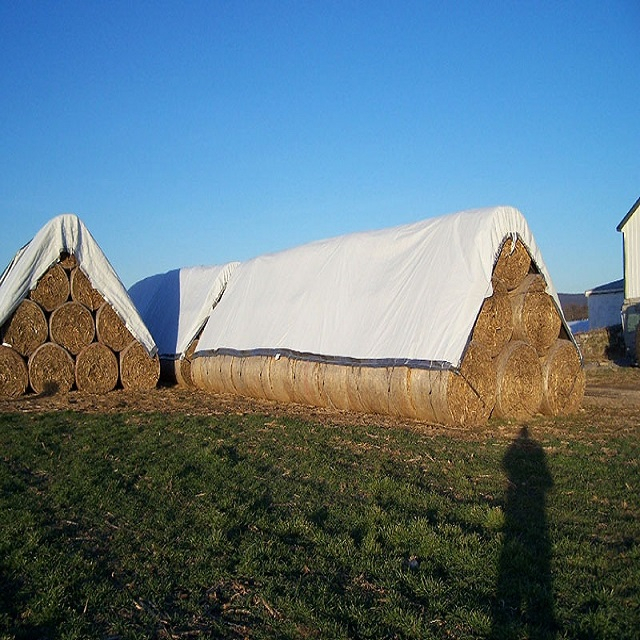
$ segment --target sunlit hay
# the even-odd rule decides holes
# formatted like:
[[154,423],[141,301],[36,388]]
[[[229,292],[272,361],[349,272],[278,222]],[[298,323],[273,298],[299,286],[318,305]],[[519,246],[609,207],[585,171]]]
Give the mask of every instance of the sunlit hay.
[[102,296],[92,285],[89,279],[83,271],[78,266],[71,271],[70,282],[71,297],[74,301],[82,304],[92,311],[96,311],[105,302]]
[[76,257],[72,254],[63,251],[60,255],[59,262],[60,266],[70,273],[73,269],[77,267],[77,261]]
[[488,349],[492,357],[496,357],[512,337],[513,329],[513,313],[510,300],[504,288],[500,287],[489,297],[485,299],[475,324],[472,335],[472,340],[484,344]]
[[290,359],[284,356],[276,356],[269,358],[269,373],[270,399],[284,403],[292,402],[295,396],[294,389],[294,368],[291,364]]
[[262,369],[269,366],[268,357],[262,356],[251,356],[247,357],[236,358],[233,363],[232,372],[232,382],[237,394],[247,397],[259,399],[264,399],[265,397],[262,385]]
[[388,414],[389,410],[390,371],[392,370],[388,367],[367,367],[363,366],[356,369],[357,382],[360,401],[365,411],[369,413]]
[[555,342],[559,335],[562,323],[560,314],[552,297],[546,291],[545,279],[540,275],[529,273],[517,289],[510,294],[511,303],[513,312],[513,339],[527,342],[533,346],[539,356],[543,356]]
[[73,355],[77,355],[83,349],[92,342],[95,336],[95,325],[92,313],[84,306],[77,302],[67,302],[60,306],[52,312],[49,322],[51,340],[62,346]]
[[512,341],[503,350],[496,360],[496,401],[493,415],[500,418],[509,418],[518,420],[527,419],[539,411],[542,399],[543,386],[542,371],[538,357],[534,348],[525,342],[521,341]]
[[35,302],[25,298],[19,305],[10,318],[4,325],[3,341],[14,348],[21,355],[28,356],[35,351],[38,347],[46,342],[48,338],[48,323],[42,308]]
[[526,248],[520,239],[517,239],[514,246],[512,237],[507,237],[503,245],[495,265],[492,278],[495,289],[496,283],[500,283],[509,291],[516,289],[528,273],[531,267],[531,258]]
[[123,321],[109,303],[105,302],[96,312],[96,333],[98,340],[106,345],[116,352],[120,352],[132,342],[133,337]]
[[323,386],[323,390],[327,405],[329,407],[341,410],[351,410],[353,409],[348,392],[347,383],[348,378],[353,375],[354,371],[352,367],[346,365],[330,363],[326,363],[322,368]]
[[69,299],[70,289],[69,277],[67,272],[61,267],[58,262],[50,267],[47,271],[40,279],[33,290],[29,294],[31,299],[39,304],[46,311],[51,312]]
[[328,404],[328,402],[323,394],[323,382],[325,377],[324,373],[325,367],[319,362],[307,360],[297,359],[292,361],[294,377],[294,402],[307,405],[320,407]]
[[72,387],[75,380],[75,370],[73,358],[62,346],[53,342],[47,342],[36,349],[29,358],[28,362],[29,380],[31,388],[39,394],[67,393]]
[[193,383],[197,388],[214,393],[226,393],[220,372],[220,356],[208,356],[206,357],[197,357],[193,359],[191,367],[191,375]]
[[133,339],[125,348],[120,351],[119,358],[120,381],[124,389],[129,390],[148,390],[156,387],[159,380],[160,370],[160,365],[158,356],[151,357],[147,352],[143,345]]
[[117,359],[113,351],[102,343],[94,342],[85,347],[76,357],[75,368],[75,379],[77,390],[97,394],[104,394],[114,389],[117,385],[119,372]]
[[570,340],[558,339],[542,360],[542,381],[543,390],[541,412],[547,415],[567,415],[577,412],[580,407],[584,394],[586,381],[579,354],[575,346]]
[[417,418],[417,413],[411,401],[410,386],[411,383],[412,369],[405,366],[397,366],[390,369],[389,377],[389,413],[400,417]]
[[0,397],[16,397],[24,394],[28,385],[28,369],[23,357],[11,347],[0,345]]

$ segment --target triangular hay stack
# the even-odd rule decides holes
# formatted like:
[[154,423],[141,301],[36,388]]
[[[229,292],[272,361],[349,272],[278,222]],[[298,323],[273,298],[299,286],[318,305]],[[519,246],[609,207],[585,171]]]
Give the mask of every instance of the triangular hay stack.
[[0,279],[0,336],[2,343],[0,354],[0,396],[18,396],[30,389],[37,393],[67,392],[73,388],[91,393],[106,393],[119,384],[128,389],[144,389],[155,387],[159,378],[159,363],[154,342],[117,275],[86,227],[75,215],[65,214],[52,219],[16,255]]
[[223,294],[230,276],[239,263],[234,262],[222,265],[202,266],[181,268],[148,277],[132,285],[129,290],[129,294],[157,345],[161,368],[161,379],[168,383],[176,383],[181,386],[192,387],[191,370],[191,360],[197,346],[200,334],[211,312]]
[[538,412],[554,415],[574,412],[581,404],[585,382],[580,353],[564,319],[552,281],[524,217],[513,207],[498,207],[457,213],[405,226],[330,239],[248,261],[237,268],[201,336],[190,368],[195,385],[206,390],[273,400],[400,416],[450,425],[482,425],[489,417],[524,419]]

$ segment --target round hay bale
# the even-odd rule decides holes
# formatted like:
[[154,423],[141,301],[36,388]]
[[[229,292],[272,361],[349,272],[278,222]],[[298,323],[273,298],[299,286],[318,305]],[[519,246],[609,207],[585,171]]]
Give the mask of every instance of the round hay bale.
[[567,415],[576,412],[580,407],[584,394],[586,381],[578,350],[570,340],[558,339],[542,360],[542,368],[543,392],[541,410],[545,415]]
[[16,397],[24,394],[27,388],[28,382],[28,368],[23,358],[18,352],[11,348],[0,344],[0,397]]
[[191,372],[192,381],[197,388],[214,393],[227,393],[220,374],[220,356],[203,356],[196,358],[192,361]]
[[77,267],[77,262],[76,257],[72,254],[63,251],[60,255],[59,262],[60,266],[67,271],[71,271]]
[[134,339],[124,323],[109,303],[105,302],[96,312],[96,332],[98,340],[106,345],[116,352],[120,352],[130,344]]
[[304,404],[312,406],[321,407],[329,405],[326,397],[323,393],[323,384],[325,367],[320,362],[296,359],[292,361],[292,365],[295,383],[293,388],[294,394],[293,401],[300,404]]
[[495,367],[488,349],[480,343],[472,342],[468,346],[458,371],[431,369],[412,369],[409,381],[409,389],[410,399],[417,416],[420,420],[431,421],[447,425],[458,425],[467,426],[485,424],[495,404],[496,382]]
[[278,402],[286,403],[293,402],[295,397],[294,386],[294,368],[289,358],[284,356],[268,357],[268,383],[270,394],[269,398]]
[[506,291],[495,291],[492,295],[484,300],[472,333],[472,340],[484,344],[489,350],[492,357],[497,356],[512,337],[513,329],[513,313],[511,303]]
[[520,420],[528,418],[535,414],[540,408],[543,390],[542,371],[538,357],[534,348],[530,345],[522,341],[512,341],[503,350],[496,361],[496,400],[493,415],[497,417]]
[[78,266],[70,272],[70,288],[72,300],[82,304],[90,310],[95,311],[105,302],[102,296],[92,285],[89,279],[83,271]]
[[3,340],[23,356],[28,356],[35,351],[38,347],[46,342],[49,334],[48,322],[42,309],[37,303],[25,298],[14,312],[9,320],[5,323]]
[[356,374],[357,378],[357,385],[360,401],[365,411],[369,413],[376,413],[385,415],[389,413],[390,378],[391,368],[387,367],[378,367],[362,366],[357,368]]
[[389,413],[401,417],[414,418],[418,417],[416,410],[411,400],[410,388],[412,372],[411,368],[404,366],[396,366],[391,369],[389,377]]
[[496,282],[500,283],[509,291],[516,289],[528,273],[531,267],[531,258],[525,246],[519,238],[514,242],[512,237],[507,237],[503,244],[495,265],[493,271],[492,281],[494,282],[494,289]]
[[158,356],[150,357],[143,345],[134,340],[121,350],[119,356],[120,380],[124,389],[129,390],[148,390],[156,387],[159,379],[160,371],[160,365]]
[[535,274],[529,274],[517,289],[510,294],[511,303],[513,314],[513,339],[527,342],[533,346],[539,356],[543,356],[555,342],[558,338],[562,324],[561,318],[553,298],[546,291],[546,284],[542,276]]
[[47,342],[36,349],[29,358],[28,362],[29,380],[31,388],[38,394],[47,393],[45,394],[66,393],[71,389],[75,381],[74,362],[70,354],[61,346],[53,342]]
[[265,398],[264,391],[262,384],[262,374],[263,368],[268,367],[268,358],[265,356],[247,356],[233,359],[231,370],[231,381],[236,393],[242,396],[263,399]]
[[31,299],[36,302],[48,312],[52,311],[64,303],[69,299],[70,289],[69,276],[58,262],[50,267],[47,271],[40,279],[33,290],[29,294]]
[[350,366],[331,363],[327,363],[321,368],[320,373],[322,377],[323,399],[325,406],[340,410],[352,410],[353,408],[348,391],[348,385],[347,380],[354,375],[354,368]]
[[76,355],[92,342],[95,336],[95,325],[93,316],[89,310],[81,304],[76,302],[67,302],[53,311],[49,321],[49,328],[51,340],[62,346],[72,355]]
[[84,392],[98,394],[106,393],[114,389],[118,381],[119,370],[117,358],[111,349],[102,343],[94,342],[85,347],[76,357],[75,368],[75,380],[77,389]]

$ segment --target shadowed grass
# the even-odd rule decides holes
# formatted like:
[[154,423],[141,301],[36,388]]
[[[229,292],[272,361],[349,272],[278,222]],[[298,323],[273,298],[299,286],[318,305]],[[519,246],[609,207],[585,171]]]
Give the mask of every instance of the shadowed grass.
[[580,418],[580,439],[571,436],[574,423],[567,421],[565,438],[545,431],[543,421],[531,421],[525,440],[487,430],[486,437],[468,439],[381,428],[316,423],[258,415],[191,417],[132,414],[98,415],[54,413],[35,416],[0,414],[0,637],[5,638],[557,638],[632,638],[640,626],[639,489],[637,431],[629,430],[604,442],[597,438],[597,427]]

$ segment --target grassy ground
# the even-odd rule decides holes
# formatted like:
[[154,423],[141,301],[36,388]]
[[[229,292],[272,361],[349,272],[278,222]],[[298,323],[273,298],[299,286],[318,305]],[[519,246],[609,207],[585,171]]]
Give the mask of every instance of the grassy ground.
[[555,638],[634,638],[640,628],[640,488],[638,412],[587,411],[574,418],[530,421],[527,425],[494,424],[469,434],[333,422],[253,413],[189,416],[127,412],[105,415],[68,412],[0,415],[0,638]]

